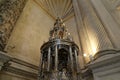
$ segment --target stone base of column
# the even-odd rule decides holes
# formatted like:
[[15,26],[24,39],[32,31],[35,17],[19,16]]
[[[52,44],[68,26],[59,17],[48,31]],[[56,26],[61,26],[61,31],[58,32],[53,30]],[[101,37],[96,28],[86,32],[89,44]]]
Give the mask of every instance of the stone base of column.
[[94,78],[94,80],[119,80],[120,78],[120,52],[118,51],[114,54],[108,54],[100,57],[90,63],[89,66],[91,68]]

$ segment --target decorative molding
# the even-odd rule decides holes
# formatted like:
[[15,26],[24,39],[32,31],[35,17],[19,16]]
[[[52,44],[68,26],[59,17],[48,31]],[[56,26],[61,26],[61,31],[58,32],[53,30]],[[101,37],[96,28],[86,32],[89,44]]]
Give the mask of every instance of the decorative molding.
[[112,54],[105,55],[100,57],[93,61],[88,65],[89,67],[92,71],[94,76],[94,80],[107,80],[105,79],[109,80],[112,79],[110,80],[114,80],[115,77],[117,79],[115,80],[119,80],[120,78],[119,74],[120,76],[120,61],[119,63],[120,59],[120,52],[119,54],[120,51],[115,54],[114,53]]
[[[107,36],[108,34],[110,41],[111,39],[112,44],[115,49],[120,49],[120,38],[119,37],[120,33],[119,29],[120,30],[118,22],[119,22],[119,20],[118,18],[117,20],[118,16],[115,21],[115,17],[113,17],[113,15],[111,13],[115,13],[111,10],[111,12],[110,11],[108,7],[109,7],[111,6],[106,7],[108,6],[106,4],[108,3],[104,2],[106,3],[102,2],[107,0],[96,0],[98,1],[94,0],[90,0],[95,9],[96,13],[97,13],[99,18],[104,26],[104,28],[107,33]],[[102,7],[99,7],[100,6]]]
[[0,52],[0,70],[2,70],[5,64],[9,62],[7,61],[10,61],[10,57],[6,56],[5,56],[3,52]]
[[0,50],[2,50],[3,51],[6,45],[9,38],[14,27],[16,22],[20,15],[27,1],[28,0],[5,0],[0,6]]
[[5,72],[9,72],[14,74],[22,76],[28,78],[26,77],[30,78],[37,79],[38,73],[38,68],[39,70],[38,66],[36,66],[30,63],[20,60],[8,55],[9,54],[0,51],[0,66],[1,70]]
[[[80,37],[82,43],[83,53],[84,55],[85,53],[89,56],[94,56],[95,54],[96,53],[100,51],[106,50],[113,49],[113,47],[112,42],[111,42],[105,29],[104,30],[104,26],[97,15],[97,14],[94,9],[94,8],[90,2],[91,1],[83,0],[76,0],[76,4],[78,4],[79,7],[77,7],[81,10],[75,10],[76,20],[77,23],[80,31],[80,35],[81,39]],[[84,58],[86,59],[86,62],[89,62],[90,58],[91,57]],[[78,14],[81,15],[81,19],[78,19]],[[76,6],[74,3],[74,7]],[[74,1],[75,3],[75,0],[73,0]]]
[[118,51],[115,55],[115,53],[102,56],[96,59],[88,64],[91,69],[100,68],[101,67],[102,69],[102,66],[111,65],[111,63],[115,64],[115,63],[119,62],[120,58],[120,53]]
[[112,49],[110,49],[108,50],[103,50],[96,53],[94,57],[94,60],[99,58],[100,57],[104,56],[105,55],[111,54],[115,54],[120,51]]
[[8,67],[4,67],[4,71],[5,71],[18,75],[30,78],[37,79],[38,78],[38,74],[30,72],[20,69],[14,67],[8,66],[10,67],[6,66]]
[[29,67],[33,69],[38,70],[38,66],[36,66],[27,62],[20,60],[16,58],[12,58],[12,60],[11,61],[18,64],[23,65],[27,67]]

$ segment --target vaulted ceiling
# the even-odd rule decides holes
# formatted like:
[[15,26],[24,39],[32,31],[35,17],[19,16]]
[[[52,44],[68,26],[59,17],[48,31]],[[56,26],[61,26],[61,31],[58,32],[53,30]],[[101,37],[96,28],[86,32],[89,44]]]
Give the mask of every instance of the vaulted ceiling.
[[72,17],[74,14],[74,12],[72,4],[72,0],[34,0],[43,10],[44,8],[44,11],[48,13],[53,19],[57,19],[55,18],[60,17],[62,19],[64,20],[62,21],[65,21]]

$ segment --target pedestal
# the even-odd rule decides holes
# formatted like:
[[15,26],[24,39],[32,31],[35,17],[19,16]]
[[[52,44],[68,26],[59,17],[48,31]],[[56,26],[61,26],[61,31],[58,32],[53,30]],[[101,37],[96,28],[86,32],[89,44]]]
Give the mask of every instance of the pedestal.
[[120,80],[120,52],[115,52],[117,53],[105,55],[100,57],[91,63],[89,64],[91,65],[89,65],[92,70],[94,78],[94,80]]

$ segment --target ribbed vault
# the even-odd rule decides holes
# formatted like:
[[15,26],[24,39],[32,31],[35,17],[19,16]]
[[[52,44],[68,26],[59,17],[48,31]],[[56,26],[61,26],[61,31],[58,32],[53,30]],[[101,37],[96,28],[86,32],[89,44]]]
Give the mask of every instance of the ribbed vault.
[[72,0],[33,0],[36,2],[50,15],[53,19],[57,19],[55,18],[60,17],[62,19],[64,20],[62,21],[66,21],[67,20],[74,15],[73,7],[72,4]]

